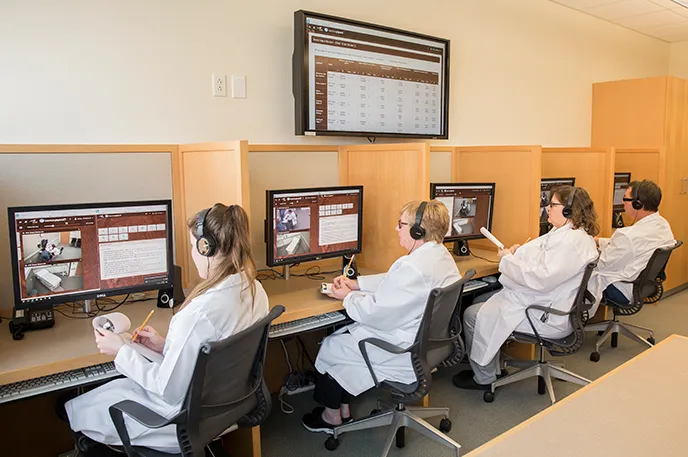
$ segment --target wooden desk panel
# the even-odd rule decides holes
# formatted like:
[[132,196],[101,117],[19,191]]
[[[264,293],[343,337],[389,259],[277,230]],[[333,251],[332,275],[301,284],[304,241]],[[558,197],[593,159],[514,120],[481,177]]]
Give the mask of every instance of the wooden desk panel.
[[526,421],[469,453],[466,457],[523,457],[555,455],[559,457],[604,456],[645,457],[659,454],[664,457],[684,456],[688,447],[688,414],[684,411],[688,401],[688,367],[684,362],[688,357],[688,337],[673,335]]
[[[71,319],[55,312],[55,326],[51,328],[26,332],[24,339],[15,341],[7,328],[7,322],[0,325],[0,385],[7,384],[110,361],[115,358],[100,353],[96,347],[91,318],[83,319]],[[140,325],[152,308],[156,310],[148,323],[165,335],[172,316],[172,310],[164,308],[157,308],[155,299],[122,305],[117,311],[127,315],[130,319],[134,328]]]

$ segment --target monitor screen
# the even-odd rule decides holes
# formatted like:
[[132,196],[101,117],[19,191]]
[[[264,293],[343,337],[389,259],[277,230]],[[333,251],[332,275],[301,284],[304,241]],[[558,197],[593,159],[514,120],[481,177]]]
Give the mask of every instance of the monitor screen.
[[171,200],[156,201],[20,207],[8,208],[15,302],[16,307],[28,307],[56,304],[78,300],[98,298],[169,287],[172,282],[172,233]]
[[614,189],[613,210],[617,212],[624,212],[624,205],[623,198],[626,190],[630,184],[631,180],[631,173],[622,172],[624,173],[615,173],[614,178]]
[[310,12],[296,11],[294,17],[293,89],[295,101],[296,135],[404,136],[418,138],[448,138],[449,62],[449,40],[352,20]]
[[431,199],[436,199],[441,202],[447,207],[450,217],[450,227],[445,237],[444,241],[454,241],[484,238],[479,228],[484,227],[488,230],[492,229],[492,222],[495,187],[495,183],[431,183]]
[[[549,205],[551,196],[551,191],[557,187],[566,186],[575,186],[575,178],[548,178],[541,180],[540,209],[540,220],[541,228],[540,235],[543,235],[542,226],[548,226],[548,216],[546,207]],[[548,229],[544,230],[548,232]]]
[[284,265],[345,255],[361,252],[363,187],[361,186],[288,190],[267,190],[266,224],[267,266]]

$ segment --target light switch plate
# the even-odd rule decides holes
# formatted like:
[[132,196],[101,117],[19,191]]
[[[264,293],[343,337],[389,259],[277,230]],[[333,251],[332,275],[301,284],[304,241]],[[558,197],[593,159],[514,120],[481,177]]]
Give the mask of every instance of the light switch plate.
[[246,76],[240,75],[232,75],[232,98],[237,99],[246,99]]

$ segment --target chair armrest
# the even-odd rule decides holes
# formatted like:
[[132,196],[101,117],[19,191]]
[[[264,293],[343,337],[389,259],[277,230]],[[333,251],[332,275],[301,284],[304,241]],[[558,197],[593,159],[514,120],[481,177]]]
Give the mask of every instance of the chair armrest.
[[186,413],[186,411],[182,410],[172,418],[168,419],[140,404],[130,400],[125,400],[109,406],[109,413],[128,457],[136,457],[137,455],[132,448],[130,438],[124,420],[124,413],[125,413],[141,424],[151,429],[157,429],[175,422],[177,418]]
[[393,354],[402,354],[410,351],[418,344],[416,343],[404,349],[388,342],[377,338],[366,338],[358,342],[359,349],[369,370],[376,387],[379,387],[379,382],[375,374],[367,352],[366,343],[371,344]]

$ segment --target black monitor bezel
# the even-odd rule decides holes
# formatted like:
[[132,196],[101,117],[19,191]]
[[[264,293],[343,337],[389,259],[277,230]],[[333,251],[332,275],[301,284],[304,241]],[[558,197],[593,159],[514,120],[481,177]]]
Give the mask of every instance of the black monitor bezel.
[[[451,80],[450,71],[450,40],[442,38],[387,26],[304,10],[294,11],[294,46],[292,58],[292,93],[294,98],[295,120],[295,135],[375,137],[435,139],[449,139],[450,85]],[[387,132],[324,131],[309,129],[308,114],[308,69],[306,21],[308,17],[341,22],[356,26],[371,28],[386,32],[402,34],[416,38],[436,41],[445,44],[444,79],[445,77],[444,94],[445,102],[443,108],[444,120],[440,134],[391,133]]]
[[[14,297],[14,305],[16,309],[38,309],[51,308],[57,305],[83,300],[95,299],[170,288],[173,283],[173,270],[174,260],[173,243],[172,200],[147,200],[143,201],[107,202],[86,203],[7,207],[10,242],[10,248]],[[167,248],[168,252],[167,267],[168,272],[167,280],[165,284],[144,285],[105,290],[92,291],[54,296],[47,296],[31,301],[22,301],[21,296],[19,274],[19,262],[15,218],[15,214],[23,212],[74,210],[94,208],[106,208],[136,206],[151,206],[154,205],[165,205],[167,209]]]
[[[314,261],[354,254],[358,254],[362,252],[363,211],[363,186],[335,186],[333,187],[322,187],[291,189],[271,190],[266,190],[266,222],[265,226],[266,258],[266,265],[270,267],[274,267],[290,265],[303,262]],[[359,196],[358,244],[356,248],[347,250],[326,253],[322,253],[317,255],[310,254],[278,260],[274,259],[274,245],[273,241],[274,235],[274,213],[272,209],[273,196],[277,194],[292,193],[341,191],[342,190],[358,190]]]
[[[480,186],[487,186],[491,187],[491,193],[492,197],[490,203],[490,209],[487,222],[488,226],[485,228],[490,232],[492,229],[492,224],[494,213],[496,183],[492,182],[484,182],[480,183],[470,182],[451,182],[447,183],[430,183],[430,199],[436,199],[436,188],[440,186],[459,186],[463,187]],[[444,238],[443,242],[467,241],[472,240],[483,239],[486,237],[481,233],[462,236],[448,236]],[[452,222],[452,216],[450,213],[450,226]]]

